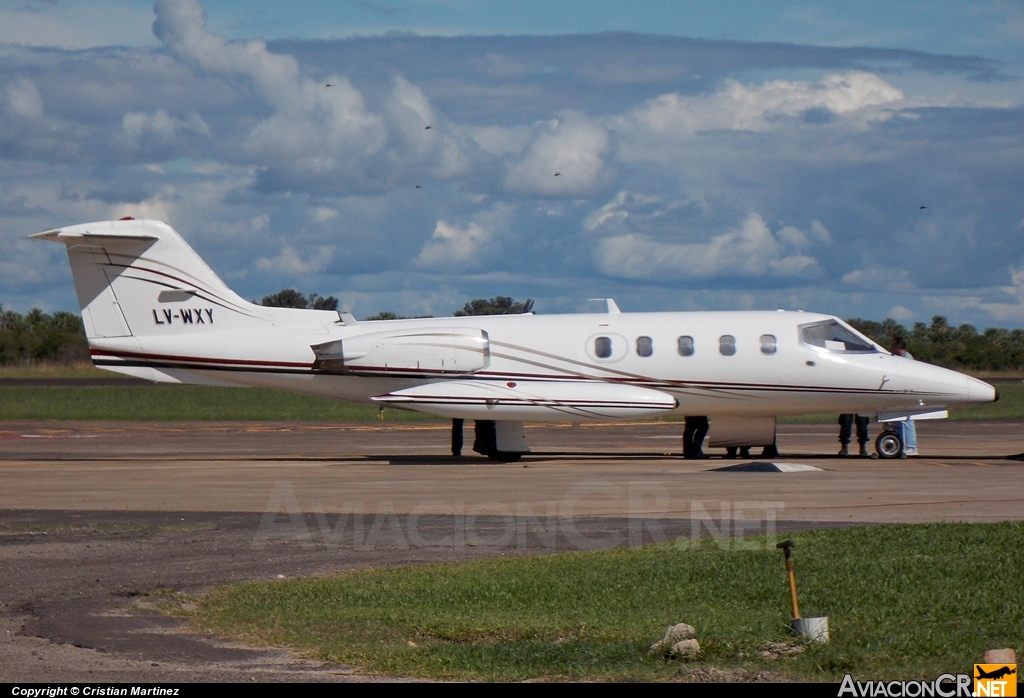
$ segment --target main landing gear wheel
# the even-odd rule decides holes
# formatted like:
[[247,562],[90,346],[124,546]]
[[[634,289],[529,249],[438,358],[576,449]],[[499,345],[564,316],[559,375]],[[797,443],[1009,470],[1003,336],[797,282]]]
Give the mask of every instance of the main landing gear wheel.
[[903,443],[899,434],[894,431],[887,431],[882,432],[876,440],[875,445],[878,455],[884,459],[892,459],[899,458],[903,452]]

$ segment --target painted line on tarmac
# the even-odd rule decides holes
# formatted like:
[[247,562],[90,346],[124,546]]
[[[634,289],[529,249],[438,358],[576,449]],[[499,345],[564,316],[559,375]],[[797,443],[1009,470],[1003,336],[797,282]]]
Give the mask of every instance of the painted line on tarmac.
[[985,499],[951,500],[941,500],[917,502],[901,502],[862,504],[844,504],[813,506],[803,506],[793,507],[793,510],[809,510],[818,509],[822,510],[841,509],[854,509],[896,507],[910,507],[934,505],[990,503],[1024,503],[1021,498],[999,499],[983,498]]

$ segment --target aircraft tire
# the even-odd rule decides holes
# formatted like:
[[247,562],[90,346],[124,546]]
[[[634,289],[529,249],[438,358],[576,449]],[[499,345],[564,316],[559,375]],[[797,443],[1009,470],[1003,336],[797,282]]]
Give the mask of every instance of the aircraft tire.
[[509,463],[518,461],[522,457],[523,453],[516,452],[496,451],[492,451],[487,454],[490,459],[496,461]]
[[875,445],[878,455],[883,459],[892,459],[899,458],[903,452],[903,443],[899,434],[894,431],[885,430],[881,433],[876,440]]

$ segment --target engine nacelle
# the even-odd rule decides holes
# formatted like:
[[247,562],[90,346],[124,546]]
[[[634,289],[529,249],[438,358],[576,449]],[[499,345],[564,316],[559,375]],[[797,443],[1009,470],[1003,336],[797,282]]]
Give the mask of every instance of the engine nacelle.
[[316,356],[313,368],[324,372],[358,375],[378,375],[437,376],[467,374],[487,368],[490,362],[488,334],[483,330],[451,327],[443,328],[417,328],[365,334],[311,346]]

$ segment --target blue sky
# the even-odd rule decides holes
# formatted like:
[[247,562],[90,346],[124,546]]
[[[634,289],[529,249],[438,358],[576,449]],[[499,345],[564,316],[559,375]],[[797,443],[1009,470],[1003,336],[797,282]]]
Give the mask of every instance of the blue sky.
[[614,296],[625,310],[804,308],[850,317],[927,321],[934,313],[979,326],[1024,326],[1024,6],[1016,2],[797,3],[793,2],[308,2],[15,0],[0,5],[0,304],[17,310],[75,308],[69,271],[61,249],[23,239],[27,234],[59,225],[125,215],[160,217],[176,227],[232,287],[251,299],[288,287],[337,297],[359,317],[385,309],[408,314],[447,314],[472,297],[500,295],[535,298],[538,313],[586,310],[588,297]]
[[[207,0],[203,5],[209,16],[209,30],[230,38],[314,38],[327,39],[401,31],[435,35],[544,35],[622,31],[725,40],[796,43],[823,46],[871,46],[956,54],[971,54],[1011,62],[1021,61],[1024,30],[1024,8],[1011,0],[977,2],[921,0],[895,3],[878,0],[861,0],[843,3],[740,0],[712,2],[673,0],[522,0],[512,3],[495,0],[352,0],[326,3],[321,0],[295,0],[285,3],[262,0]],[[140,46],[157,44],[148,30],[152,20],[152,3],[147,0],[8,0],[0,13],[5,19],[2,40],[43,46],[82,47],[113,45]]]

